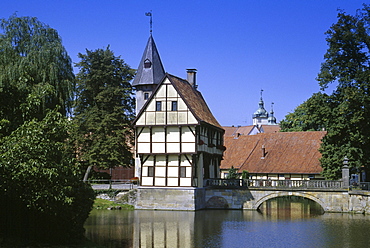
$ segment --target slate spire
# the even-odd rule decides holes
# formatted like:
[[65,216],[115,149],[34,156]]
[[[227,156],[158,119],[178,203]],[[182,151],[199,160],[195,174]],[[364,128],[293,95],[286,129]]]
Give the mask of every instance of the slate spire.
[[145,49],[141,60],[135,77],[132,86],[144,85],[153,84],[157,85],[164,76],[165,75],[165,71],[163,66],[157,49],[152,35],[150,35]]
[[156,46],[153,38],[151,34],[149,38],[142,57],[139,65],[132,85],[136,90],[136,115],[143,106],[150,95],[163,78],[165,74],[165,71],[163,66]]

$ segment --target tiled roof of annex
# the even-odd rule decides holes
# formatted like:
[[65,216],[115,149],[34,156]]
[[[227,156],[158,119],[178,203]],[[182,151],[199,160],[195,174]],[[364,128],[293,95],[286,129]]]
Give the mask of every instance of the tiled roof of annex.
[[280,131],[280,126],[278,125],[263,125],[259,128],[263,130],[263,133],[276,133]]
[[188,81],[185,80],[167,73],[166,75],[175,88],[187,105],[192,113],[195,115],[196,119],[200,122],[204,122],[212,125],[221,129],[223,129],[211,112],[202,95],[199,91],[190,85]]
[[[238,138],[230,137],[225,137],[225,145],[227,149],[224,153],[224,160],[222,160],[220,169],[228,169],[232,166],[240,171],[246,170],[251,173],[288,174],[317,174],[321,173],[322,169],[319,162],[321,155],[318,150],[321,144],[321,140],[325,135],[326,131],[313,131],[311,132],[290,132],[268,133],[262,133],[255,135],[245,135]],[[266,149],[263,157],[262,146]]]
[[223,126],[223,128],[225,131],[225,137],[233,137],[239,135],[237,134],[244,135],[248,135],[255,126],[253,125],[249,125],[251,126]]
[[258,130],[257,132],[268,133],[276,133],[280,131],[280,126],[278,125],[262,125],[261,127],[253,126],[255,125],[250,125],[248,126],[223,126],[223,128],[225,131],[225,137],[237,137],[243,135],[250,135],[252,131],[254,128]]

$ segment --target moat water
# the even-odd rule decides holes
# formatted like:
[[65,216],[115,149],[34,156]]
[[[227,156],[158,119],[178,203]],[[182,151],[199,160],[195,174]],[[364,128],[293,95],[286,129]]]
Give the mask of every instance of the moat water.
[[272,199],[262,205],[259,211],[235,210],[217,210],[183,211],[159,211],[137,210],[132,211],[120,210],[93,210],[85,224],[86,232],[86,237],[102,247],[116,248],[133,247],[157,247],[178,248],[207,247],[211,248],[254,247],[370,247],[370,216],[358,214],[324,213],[319,205],[309,200],[294,197],[290,198],[278,198]]

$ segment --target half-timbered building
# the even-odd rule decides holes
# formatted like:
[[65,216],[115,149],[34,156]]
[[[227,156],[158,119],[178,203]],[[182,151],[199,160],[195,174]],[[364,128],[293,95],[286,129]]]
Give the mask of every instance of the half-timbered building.
[[136,159],[141,186],[168,187],[203,187],[203,178],[219,178],[219,168],[224,149],[223,142],[224,131],[212,114],[200,92],[198,91],[195,78],[196,70],[188,70],[188,81],[166,73],[166,75],[138,114],[134,123],[136,132]]

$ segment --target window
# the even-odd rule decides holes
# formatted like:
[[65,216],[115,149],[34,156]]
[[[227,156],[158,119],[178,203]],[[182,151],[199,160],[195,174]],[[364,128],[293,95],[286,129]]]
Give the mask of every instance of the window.
[[151,62],[149,59],[146,59],[144,62],[144,68],[151,68],[152,63]]
[[153,177],[154,175],[154,166],[149,166],[148,169],[148,177]]
[[147,93],[144,93],[144,100],[147,100],[149,97],[149,93],[145,92]]
[[162,109],[162,102],[160,101],[156,101],[156,111],[161,111]]
[[172,101],[171,110],[172,111],[177,111],[177,101]]
[[180,166],[180,177],[184,178],[185,176],[186,178],[186,167],[184,166]]

